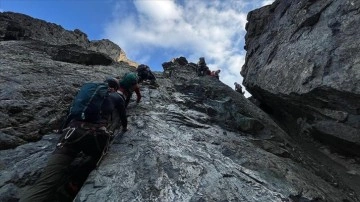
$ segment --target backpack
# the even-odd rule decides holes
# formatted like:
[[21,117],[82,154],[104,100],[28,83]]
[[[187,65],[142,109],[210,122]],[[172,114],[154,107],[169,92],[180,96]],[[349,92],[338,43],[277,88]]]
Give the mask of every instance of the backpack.
[[137,72],[149,71],[150,68],[146,65],[142,64],[140,64],[137,68]]
[[138,77],[136,73],[130,72],[132,73],[129,73],[125,74],[121,81],[120,82],[120,86],[128,90],[129,89],[133,86],[138,83]]
[[74,99],[70,108],[66,122],[64,125],[65,126],[72,120],[76,120],[90,122],[96,122],[100,120],[101,112],[101,108],[104,101],[108,95],[108,83],[85,83],[80,89]]

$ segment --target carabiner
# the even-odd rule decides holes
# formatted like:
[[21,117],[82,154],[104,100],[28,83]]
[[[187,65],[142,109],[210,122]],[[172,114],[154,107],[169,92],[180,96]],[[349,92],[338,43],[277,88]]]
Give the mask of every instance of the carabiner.
[[70,127],[66,134],[64,138],[65,139],[67,139],[72,135],[76,128],[74,127],[71,128]]

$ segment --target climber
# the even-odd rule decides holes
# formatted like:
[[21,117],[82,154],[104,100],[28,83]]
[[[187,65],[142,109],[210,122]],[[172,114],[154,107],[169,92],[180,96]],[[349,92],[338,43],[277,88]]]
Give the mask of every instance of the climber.
[[[94,121],[72,119],[66,126],[54,151],[49,158],[43,172],[37,182],[27,190],[20,194],[20,202],[49,201],[72,201],[90,173],[96,166],[109,145],[110,140],[114,137],[114,131],[120,128],[120,122],[122,127],[122,132],[127,131],[127,123],[125,103],[125,99],[121,94],[116,92],[119,87],[117,79],[106,79],[105,84],[107,84],[105,89],[106,96],[104,96],[99,108],[101,111],[98,121]],[[71,170],[76,159],[81,155],[86,157],[85,163],[81,165],[75,170]],[[74,100],[71,108],[76,106],[77,98],[89,96],[83,94],[83,87],[88,85],[84,84]],[[109,90],[106,93],[106,88]],[[95,108],[95,106],[89,105]]]
[[142,64],[141,64],[137,67],[137,71],[138,79],[139,77],[138,83],[140,83],[146,80],[149,80],[151,85],[154,85],[156,81],[156,79],[154,75],[151,71],[149,66]]
[[243,91],[242,90],[242,86],[236,82],[234,83],[235,87],[235,91],[236,91],[242,94],[243,96],[245,92]]
[[140,90],[138,84],[138,77],[136,73],[130,72],[131,73],[126,73],[120,81],[120,83],[119,81],[120,87],[118,91],[121,94],[125,96],[125,106],[127,107],[129,103],[133,93],[135,91],[137,98],[136,103],[139,103],[141,99],[141,95]]
[[219,81],[219,73],[221,72],[220,68],[219,70],[213,71],[212,70],[210,75],[218,79]]
[[198,69],[197,70],[198,76],[210,75],[211,73],[211,72],[207,66],[205,60],[205,58],[204,57],[200,57],[199,60],[198,64],[196,65],[198,65]]

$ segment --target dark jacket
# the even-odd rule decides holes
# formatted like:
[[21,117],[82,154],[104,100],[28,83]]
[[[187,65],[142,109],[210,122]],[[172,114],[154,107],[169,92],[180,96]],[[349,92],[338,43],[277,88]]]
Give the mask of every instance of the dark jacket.
[[156,79],[154,75],[151,71],[149,67],[146,65],[141,64],[141,65],[138,66],[137,70],[137,74],[139,78],[138,82],[140,83],[145,80],[149,80],[154,82]]
[[140,83],[145,80],[154,81],[156,80],[156,78],[152,72],[150,71],[139,71],[138,74],[139,80],[138,82]]
[[[115,120],[114,121],[114,117],[119,116],[122,128],[125,129],[127,128],[126,108],[126,104],[125,97],[117,92],[112,92],[114,93],[110,93],[108,97],[104,101],[104,102],[102,106],[102,118],[107,121],[108,128],[109,126],[112,131],[119,125],[119,121]],[[115,116],[114,113],[118,113]]]

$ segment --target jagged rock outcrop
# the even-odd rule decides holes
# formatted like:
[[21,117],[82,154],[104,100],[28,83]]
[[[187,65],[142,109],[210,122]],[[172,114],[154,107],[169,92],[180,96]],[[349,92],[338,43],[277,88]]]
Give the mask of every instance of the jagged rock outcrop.
[[360,155],[360,45],[360,34],[358,30],[360,23],[360,1],[324,0],[315,1],[299,0],[292,1],[278,0],[271,5],[253,11],[248,14],[248,19],[245,50],[247,50],[246,61],[241,73],[244,77],[244,84],[249,92],[260,102],[260,106],[274,117],[280,125],[294,136],[300,138],[308,135],[332,146],[333,149],[355,155]]
[[[159,89],[144,85],[140,86],[143,98],[139,105],[129,105],[129,116],[130,130],[121,137],[117,137],[109,152],[98,169],[92,173],[75,200],[80,201],[216,201],[220,200],[247,201],[279,201],[299,198],[314,199],[318,198],[330,201],[340,201],[344,198],[355,202],[358,196],[354,192],[342,179],[332,176],[334,172],[317,164],[306,151],[302,151],[267,115],[242,96],[218,80],[211,77],[197,77],[192,63],[179,65],[176,61],[165,63],[172,71],[171,76],[156,73]],[[0,184],[1,201],[15,200],[19,193],[38,178],[46,161],[58,138],[52,131],[60,120],[78,87],[87,80],[100,80],[109,75],[119,75],[131,70],[129,66],[122,66],[118,64],[89,66],[52,60],[46,51],[38,51],[46,49],[31,41],[2,41],[1,45],[6,57],[1,62],[9,65],[3,76],[2,92],[8,88],[9,96],[1,95],[2,107],[7,125],[1,129],[9,137],[16,137],[27,143],[12,149],[0,151],[2,180]],[[46,134],[40,141],[36,141],[42,134]],[[25,59],[32,53],[30,61]],[[258,124],[251,125],[255,119]]]
[[[164,72],[155,72],[159,86],[155,88],[145,83],[141,84],[142,101],[137,105],[133,102],[128,107],[129,132],[117,137],[98,168],[92,172],[76,197],[74,201],[320,201],[360,201],[359,163],[338,158],[330,152],[326,155],[315,147],[301,148],[298,141],[293,139],[264,112],[243,96],[218,80],[210,76],[198,77],[196,73],[196,65],[185,58],[179,58],[163,64]],[[98,53],[94,51],[87,51],[76,46],[53,45],[32,40],[8,41],[0,41],[0,114],[0,184],[0,201],[17,201],[20,192],[33,184],[42,172],[48,157],[55,147],[59,135],[52,132],[61,122],[78,88],[86,81],[101,81],[108,76],[119,76],[134,70],[128,63],[117,63],[92,65],[79,62],[71,55]],[[64,47],[69,49],[68,55],[72,60],[55,60],[54,56]],[[340,164],[346,164],[346,168]]]
[[[28,141],[39,140],[43,135],[55,128],[59,125],[59,116],[63,115],[67,109],[67,105],[72,99],[79,86],[85,81],[100,81],[104,79],[104,70],[110,75],[117,76],[121,75],[130,66],[119,63],[115,63],[110,66],[112,60],[104,55],[96,52],[84,50],[78,46],[72,47],[56,46],[37,41],[2,41],[0,45],[1,71],[0,78],[1,86],[0,97],[1,119],[0,126],[2,134],[0,141],[1,149],[13,148]],[[97,65],[95,69],[91,66],[87,66],[93,63]]]
[[119,62],[123,61],[128,63],[132,66],[137,67],[137,63],[132,61],[127,58],[125,52],[117,45],[111,41],[107,39],[90,41],[85,33],[78,29],[71,31],[66,30],[59,25],[53,23],[49,23],[45,21],[39,19],[35,19],[29,16],[22,14],[10,12],[0,12],[0,40],[19,40],[32,39],[45,42],[54,45],[64,45],[75,44],[85,49],[94,51],[105,54],[113,60]]
[[87,48],[88,50],[92,50],[98,52],[103,53],[110,56],[114,61],[121,62],[125,62],[129,64],[130,66],[137,67],[139,64],[135,62],[128,59],[124,50],[119,47],[119,46],[115,44],[111,41],[107,39],[103,39],[101,40],[92,40],[90,44],[88,44]]

